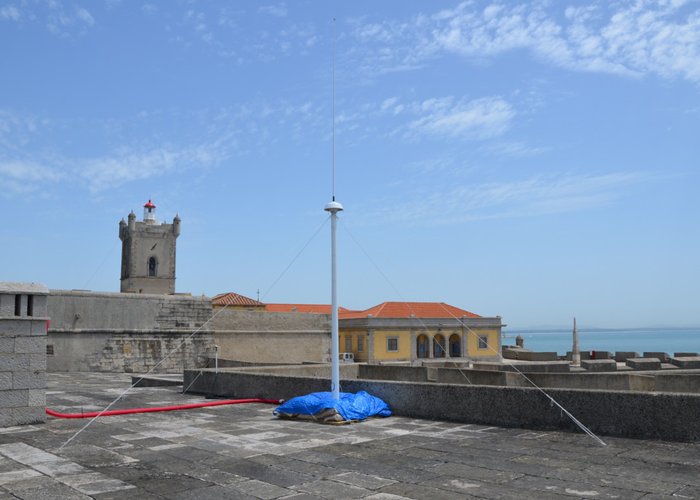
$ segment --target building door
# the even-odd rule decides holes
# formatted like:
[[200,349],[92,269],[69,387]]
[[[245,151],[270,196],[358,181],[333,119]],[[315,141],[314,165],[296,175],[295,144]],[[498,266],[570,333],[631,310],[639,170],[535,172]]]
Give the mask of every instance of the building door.
[[445,337],[440,334],[433,336],[433,352],[435,358],[442,358],[446,356],[445,347]]
[[458,334],[452,334],[449,339],[449,349],[450,357],[462,357],[461,348],[461,340]]
[[416,354],[417,358],[429,358],[429,340],[427,336],[422,334],[417,337],[417,345],[416,343],[417,350]]

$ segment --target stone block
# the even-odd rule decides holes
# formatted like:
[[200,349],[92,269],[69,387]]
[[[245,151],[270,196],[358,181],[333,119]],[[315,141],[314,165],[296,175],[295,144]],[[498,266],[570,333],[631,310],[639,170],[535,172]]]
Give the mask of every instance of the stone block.
[[521,360],[530,361],[555,361],[559,358],[557,352],[543,352],[523,351],[519,351],[517,359]]
[[5,391],[0,391],[0,408],[11,408],[24,406],[28,406],[28,401],[29,395],[28,390],[7,390]]
[[46,354],[46,338],[42,336],[36,336],[32,337],[17,337],[15,340],[15,353],[22,354]]
[[33,407],[41,407],[42,409],[46,407],[46,389],[30,389],[28,392],[28,406]]
[[616,351],[614,359],[618,362],[625,362],[630,358],[640,358],[639,353],[635,352],[627,351]]
[[12,389],[12,372],[0,372],[0,391],[8,390]]
[[700,355],[696,352],[676,352],[675,354],[674,352],[674,357],[695,357]]
[[44,423],[46,419],[45,407],[19,407],[11,409],[11,415],[13,422],[11,425],[27,425],[40,423]]
[[690,356],[686,357],[673,357],[670,359],[670,363],[675,366],[682,369],[700,369],[700,356]]
[[581,361],[581,366],[587,370],[591,372],[604,372],[617,371],[617,362],[612,359],[598,359],[594,360],[585,360]]
[[3,318],[0,324],[0,337],[7,337],[30,336],[32,333],[32,319],[16,317],[14,318]]
[[5,354],[0,354],[0,372],[5,372],[24,371],[29,370],[29,363],[30,359],[28,354],[15,354],[11,355]]
[[14,354],[15,342],[14,337],[0,337],[0,354]]
[[662,363],[667,363],[670,359],[667,353],[663,352],[643,352],[642,358],[655,358],[659,359]]
[[590,352],[590,359],[595,360],[603,360],[612,359],[612,355],[610,352],[606,351],[601,351],[595,350]]
[[12,408],[4,408],[0,407],[0,427],[7,427],[15,425],[13,419]]
[[29,370],[40,371],[46,371],[47,367],[47,360],[45,354],[29,354]]
[[46,373],[43,371],[17,371],[12,373],[13,379],[13,389],[46,389]]
[[[587,360],[591,359],[590,354],[592,354],[588,351],[580,351],[580,360]],[[572,351],[568,351],[566,355],[566,359],[569,361],[573,361],[573,353]]]
[[630,358],[626,360],[626,365],[630,367],[635,370],[661,370],[661,361],[657,358]]

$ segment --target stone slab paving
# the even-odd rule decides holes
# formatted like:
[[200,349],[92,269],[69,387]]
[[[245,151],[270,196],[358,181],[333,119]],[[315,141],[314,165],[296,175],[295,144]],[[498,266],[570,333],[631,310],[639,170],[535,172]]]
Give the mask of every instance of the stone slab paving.
[[[49,419],[46,424],[0,429],[0,498],[45,499],[330,499],[357,498],[378,500],[480,498],[507,499],[535,498],[540,499],[569,498],[664,499],[700,498],[700,444],[604,438],[608,445],[603,447],[584,435],[479,426],[394,417],[345,426],[326,426],[314,423],[279,420],[271,416],[273,406],[256,404],[215,407],[185,411],[98,418],[85,429],[88,420]],[[71,414],[105,408],[131,386],[128,374],[49,374],[48,407]],[[181,394],[176,387],[135,388],[114,404],[113,408],[147,407],[202,402],[199,396]]]

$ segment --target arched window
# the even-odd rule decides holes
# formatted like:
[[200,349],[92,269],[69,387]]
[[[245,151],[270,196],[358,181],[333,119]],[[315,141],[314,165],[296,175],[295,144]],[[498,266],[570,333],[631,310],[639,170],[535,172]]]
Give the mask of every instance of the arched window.
[[417,337],[416,348],[417,346],[417,358],[429,358],[429,340],[427,336],[422,334]]
[[151,277],[156,277],[157,275],[157,259],[153,256],[149,258],[148,263],[148,276]]

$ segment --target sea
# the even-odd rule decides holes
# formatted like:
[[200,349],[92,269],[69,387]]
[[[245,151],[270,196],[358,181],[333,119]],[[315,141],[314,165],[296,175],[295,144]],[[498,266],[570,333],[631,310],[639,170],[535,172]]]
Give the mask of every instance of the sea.
[[[578,329],[580,351],[629,351],[641,353],[648,352],[664,352],[672,355],[677,352],[687,352],[700,353],[700,327],[696,328],[671,328],[619,329]],[[515,345],[515,337],[520,334],[524,339],[524,347],[533,351],[548,352],[556,352],[562,356],[572,349],[572,330],[503,330],[503,345]]]

